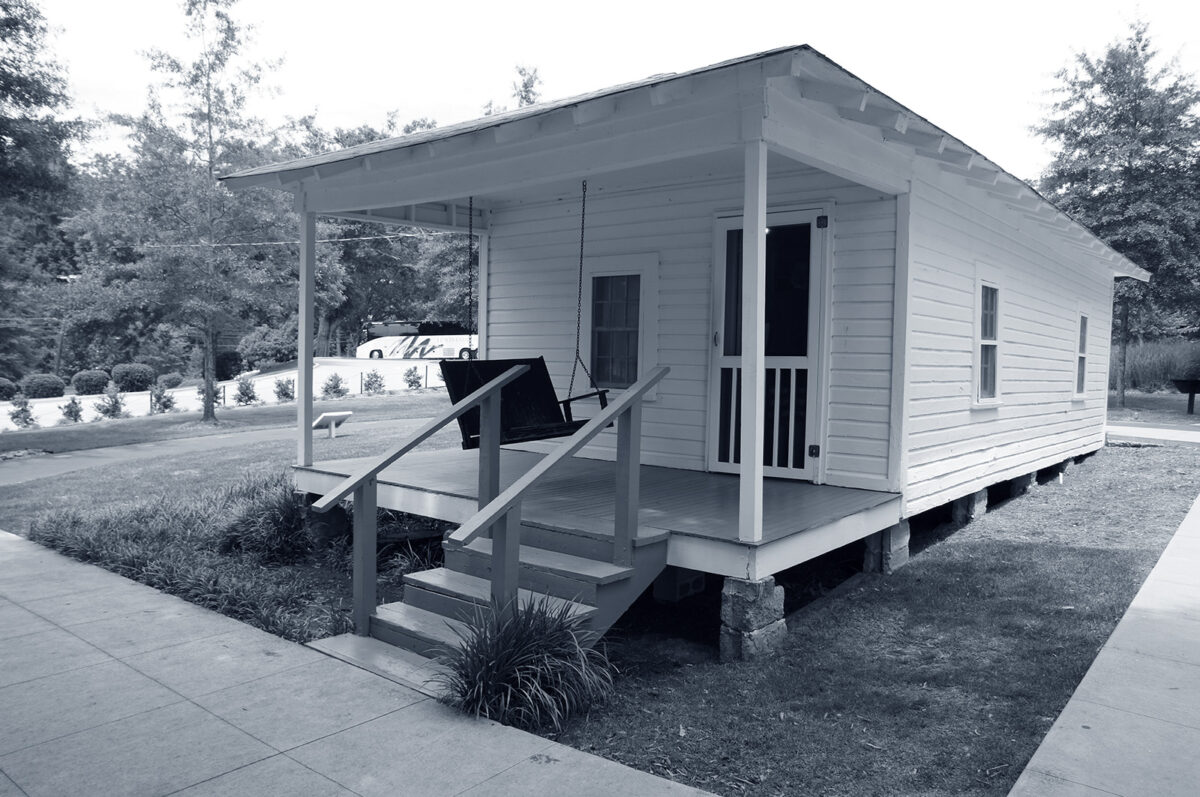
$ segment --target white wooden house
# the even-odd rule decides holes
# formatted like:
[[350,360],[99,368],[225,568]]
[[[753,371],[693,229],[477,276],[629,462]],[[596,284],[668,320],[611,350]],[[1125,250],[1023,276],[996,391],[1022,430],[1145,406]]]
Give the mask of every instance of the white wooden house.
[[[1113,278],[1148,275],[981,154],[807,46],[781,49],[429,131],[230,175],[227,186],[273,186],[293,193],[303,221],[297,486],[330,502],[347,495],[464,524],[448,542],[447,571],[411,582],[407,606],[375,607],[365,552],[360,567],[358,630],[425,652],[445,629],[430,619],[487,597],[489,573],[495,595],[511,595],[515,583],[577,599],[606,628],[667,564],[726,577],[727,605],[778,603],[771,575],[839,546],[868,537],[882,558],[906,556],[907,517],[1095,450],[1103,446]],[[582,358],[622,406],[573,437],[490,452],[423,451],[374,462],[313,462],[310,430],[314,221],[317,214],[478,234],[480,352],[485,359],[544,356],[560,396],[567,395],[580,313]],[[752,654],[783,631],[779,616],[728,610],[723,652]],[[587,193],[581,292],[578,279],[584,179]]]

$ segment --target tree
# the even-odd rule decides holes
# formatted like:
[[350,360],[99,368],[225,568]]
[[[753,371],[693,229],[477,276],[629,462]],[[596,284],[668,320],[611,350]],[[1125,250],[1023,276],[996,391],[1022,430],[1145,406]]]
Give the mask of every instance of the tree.
[[[517,79],[512,84],[512,96],[517,102],[518,108],[534,105],[540,101],[540,92],[537,87],[542,83],[536,67],[532,68],[521,65],[515,67],[517,74]],[[497,104],[493,101],[489,101],[484,107],[482,115],[487,116],[508,111],[507,106]]]
[[1041,188],[1056,204],[1129,259],[1153,274],[1150,285],[1124,279],[1117,284],[1114,331],[1119,345],[1118,401],[1124,407],[1124,363],[1130,338],[1195,331],[1200,320],[1200,154],[1200,131],[1195,114],[1200,95],[1191,79],[1178,73],[1173,63],[1158,67],[1146,24],[1134,23],[1126,40],[1111,43],[1099,60],[1078,53],[1071,69],[1061,70],[1051,115],[1035,130],[1058,147],[1054,159],[1041,179]]
[[71,222],[85,253],[87,283],[102,294],[110,311],[140,314],[154,322],[186,328],[202,355],[204,421],[215,420],[216,341],[221,331],[261,318],[282,303],[283,290],[296,268],[296,248],[272,243],[294,239],[297,226],[293,212],[276,192],[254,191],[234,193],[217,183],[217,176],[273,158],[260,124],[246,113],[246,99],[261,79],[261,66],[241,64],[242,32],[230,13],[237,0],[186,0],[187,33],[201,48],[187,64],[162,51],[151,53],[151,65],[162,81],[151,91],[147,108],[140,116],[115,119],[128,130],[133,150],[129,157],[102,160],[93,165],[102,198]]
[[57,230],[58,218],[69,201],[69,144],[84,132],[80,122],[56,118],[67,102],[66,83],[58,66],[45,56],[45,19],[31,0],[0,0],[0,375],[16,377],[39,360],[38,343],[44,329],[53,329],[53,314],[25,289],[32,284],[43,289],[53,285],[53,277],[71,272],[71,254]]

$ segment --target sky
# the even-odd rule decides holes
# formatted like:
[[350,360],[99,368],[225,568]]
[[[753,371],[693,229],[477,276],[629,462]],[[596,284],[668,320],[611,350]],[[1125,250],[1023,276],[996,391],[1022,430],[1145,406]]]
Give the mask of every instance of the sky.
[[[251,55],[261,61],[283,61],[264,81],[273,92],[254,98],[252,112],[273,124],[314,112],[321,127],[381,126],[391,110],[401,122],[429,116],[442,125],[478,117],[487,101],[510,105],[516,64],[537,68],[543,100],[558,99],[661,73],[678,72],[781,46],[807,44],[1019,177],[1036,179],[1052,155],[1030,128],[1045,117],[1057,74],[1079,52],[1098,57],[1108,43],[1126,37],[1132,21],[1145,20],[1160,54],[1200,81],[1200,4],[1192,0],[1099,0],[863,2],[743,1],[732,4],[614,0],[599,2],[480,2],[426,3],[401,0],[242,0],[234,16],[253,28]],[[78,114],[138,113],[152,79],[144,53],[156,47],[175,53],[187,52],[181,4],[172,0],[40,0],[51,29],[50,51],[65,67]]]

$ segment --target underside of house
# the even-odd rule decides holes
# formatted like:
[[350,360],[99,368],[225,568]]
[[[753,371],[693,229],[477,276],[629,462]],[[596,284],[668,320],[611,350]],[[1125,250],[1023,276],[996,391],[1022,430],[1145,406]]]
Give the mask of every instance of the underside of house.
[[[780,613],[728,611],[722,652],[749,656],[782,632],[781,599],[771,575],[867,537],[884,560],[907,545],[906,517],[1092,451],[1103,445],[1112,277],[1147,275],[977,152],[808,48],[798,46],[320,156],[243,172],[225,179],[231,187],[268,186],[293,192],[302,220],[297,486],[325,509],[346,497],[461,524],[446,540],[446,568],[409,578],[404,605],[374,606],[374,528],[356,511],[356,629],[424,654],[453,638],[446,623],[477,604],[540,592],[568,600],[602,632],[669,566],[726,577],[726,605],[780,606]],[[574,406],[589,421],[568,437],[504,445],[499,404],[515,373],[482,386],[426,429],[478,412],[479,449],[415,451],[401,438],[389,455],[368,460],[313,462],[311,437],[314,221],[319,214],[478,235],[480,354],[488,360],[543,357],[558,398],[604,387],[609,405]]]

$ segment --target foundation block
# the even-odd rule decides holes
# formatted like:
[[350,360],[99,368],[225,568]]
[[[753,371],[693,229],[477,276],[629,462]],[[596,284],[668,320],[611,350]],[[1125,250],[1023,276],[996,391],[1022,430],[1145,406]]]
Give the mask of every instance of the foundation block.
[[965,525],[979,518],[987,512],[988,498],[987,490],[985,489],[956,500],[952,504],[952,518],[955,525]]
[[890,574],[905,564],[909,558],[909,547],[910,533],[908,520],[901,520],[899,524],[871,535],[865,539],[865,547],[863,568],[864,572]]
[[776,585],[772,576],[754,581],[726,577],[722,588],[720,651],[721,661],[747,660],[767,655],[778,647],[786,637],[786,624],[783,618],[784,604],[784,588]]

